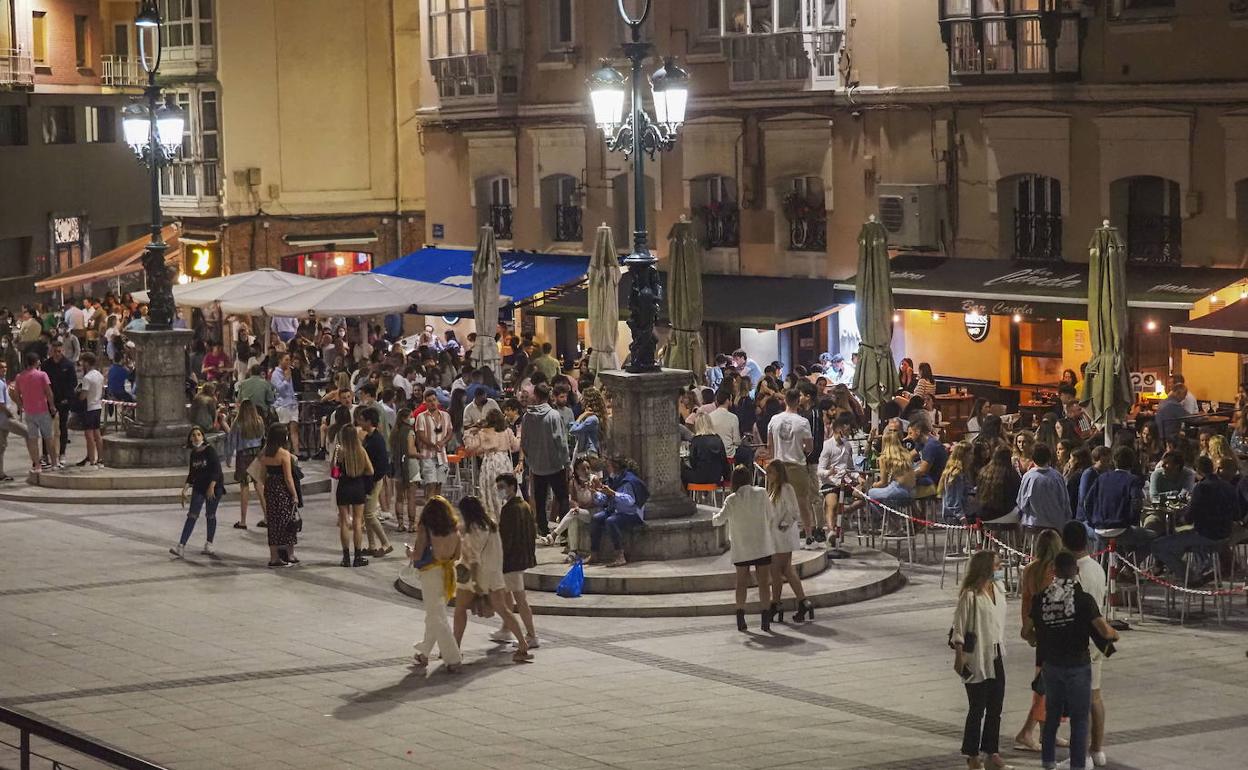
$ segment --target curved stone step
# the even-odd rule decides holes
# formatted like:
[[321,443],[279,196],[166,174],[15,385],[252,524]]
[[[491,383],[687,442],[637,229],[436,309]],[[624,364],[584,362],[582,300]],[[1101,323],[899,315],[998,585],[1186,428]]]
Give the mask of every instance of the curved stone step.
[[[186,472],[179,469],[101,469],[93,471],[75,468],[71,470],[37,473],[37,484],[24,484],[16,482],[0,485],[0,501],[81,505],[123,505],[178,504]],[[305,496],[328,492],[331,487],[331,480],[322,463],[304,463],[303,489]],[[239,489],[232,479],[232,469],[227,468],[225,501],[233,501],[239,498]],[[110,478],[122,478],[121,484],[140,483],[137,479],[141,473],[153,478],[149,487],[116,486]]]
[[[527,594],[530,605],[536,614],[611,617],[674,617],[732,615],[735,610],[734,591],[713,591],[630,595],[588,594],[576,599],[564,599],[550,592],[532,591]],[[852,553],[849,559],[830,560],[826,569],[814,577],[802,581],[804,589],[815,607],[827,607],[864,601],[898,590],[905,582],[898,559],[883,552],[861,548],[847,548]],[[395,584],[396,590],[419,599],[420,589],[414,570],[404,568]],[[794,602],[791,594],[786,590],[785,611],[792,611]],[[759,607],[751,600],[750,611],[757,614]],[[757,628],[757,617],[750,619],[751,628]]]
[[[141,490],[180,489],[187,475],[185,468],[149,468],[137,469],[91,468],[71,466],[64,471],[51,471],[37,474],[27,473],[26,483],[30,485],[63,490]],[[232,485],[232,469],[226,469],[227,483]]]
[[[691,593],[733,589],[735,585],[735,568],[727,553],[718,556],[664,561],[637,561],[618,568],[594,565],[585,568],[585,594],[666,594],[686,592]],[[528,590],[553,592],[568,570],[570,566],[558,561],[541,564],[525,572],[525,585]],[[794,563],[802,580],[812,577],[823,571],[827,563],[826,550],[800,550],[793,554]]]

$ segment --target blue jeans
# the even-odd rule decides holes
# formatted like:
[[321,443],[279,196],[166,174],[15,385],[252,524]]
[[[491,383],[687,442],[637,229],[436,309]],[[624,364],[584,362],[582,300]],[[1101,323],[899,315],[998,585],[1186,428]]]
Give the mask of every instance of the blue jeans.
[[596,553],[600,548],[602,536],[604,529],[609,533],[613,547],[617,551],[621,550],[623,532],[630,530],[642,524],[642,520],[636,516],[628,514],[619,514],[603,510],[594,513],[590,523],[591,550]]
[[190,505],[180,539],[182,546],[187,543],[193,531],[201,509],[205,509],[207,530],[206,537],[207,542],[213,542],[217,523],[216,514],[218,505],[221,498],[219,496],[209,497],[200,492],[193,491],[190,500]]
[[1153,554],[1164,564],[1177,579],[1181,581],[1185,574],[1185,564],[1183,560],[1184,553],[1192,549],[1203,549],[1207,553],[1216,553],[1215,547],[1220,541],[1210,539],[1193,530],[1182,532],[1156,539],[1151,546]]
[[1042,731],[1041,752],[1042,764],[1046,767],[1054,767],[1056,760],[1056,740],[1058,728],[1063,714],[1068,715],[1070,724],[1070,770],[1082,770],[1086,768],[1091,698],[1091,665],[1086,663],[1076,666],[1060,666],[1047,662],[1041,667],[1045,690],[1045,720]]

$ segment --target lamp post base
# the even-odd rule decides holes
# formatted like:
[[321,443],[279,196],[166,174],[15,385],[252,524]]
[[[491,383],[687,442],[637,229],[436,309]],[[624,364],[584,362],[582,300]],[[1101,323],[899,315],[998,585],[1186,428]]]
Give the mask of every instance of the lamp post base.
[[106,465],[112,467],[171,467],[185,464],[187,456],[186,441],[190,426],[186,413],[186,349],[194,334],[188,330],[130,331],[126,335],[136,343],[136,407],[133,421],[126,425],[124,435],[112,434],[105,436],[103,458]]

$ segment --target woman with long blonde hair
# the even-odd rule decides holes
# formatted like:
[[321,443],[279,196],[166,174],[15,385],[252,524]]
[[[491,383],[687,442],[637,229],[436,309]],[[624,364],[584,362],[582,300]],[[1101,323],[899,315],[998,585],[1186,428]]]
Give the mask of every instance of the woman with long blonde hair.
[[[1039,534],[1033,548],[1033,559],[1024,569],[1021,579],[1021,608],[1024,639],[1028,637],[1028,629],[1033,625],[1031,610],[1034,597],[1044,591],[1054,580],[1054,561],[1063,548],[1061,536],[1057,531],[1046,529]],[[1022,727],[1014,739],[1014,750],[1040,752],[1040,744],[1033,733],[1038,725],[1043,725],[1045,718],[1045,697],[1033,691],[1030,708]],[[1037,647],[1035,661],[1035,673],[1039,675],[1043,662]]]
[[787,580],[797,598],[797,608],[793,619],[798,622],[813,618],[813,605],[806,596],[799,576],[792,560],[793,552],[802,548],[799,531],[800,511],[795,490],[788,480],[784,463],[773,462],[768,465],[766,472],[766,491],[776,510],[775,529],[772,536],[775,551],[771,562],[771,611],[781,623],[784,619],[781,601],[783,586]]
[[416,643],[413,664],[418,669],[427,668],[433,648],[437,646],[448,673],[458,673],[463,658],[446,613],[446,604],[455,594],[455,561],[460,555],[461,539],[458,527],[459,521],[449,501],[440,496],[434,496],[424,505],[418,522],[413,528],[415,535],[413,542],[407,549],[408,561],[419,572],[422,591],[422,602],[425,608],[425,633],[421,642]]
[[[344,425],[337,431],[333,470],[338,482],[335,497],[338,513],[338,520],[343,567],[360,567],[369,564],[361,552],[363,534],[364,508],[373,480],[374,470],[356,428],[351,425]],[[349,549],[353,546],[354,550],[353,558]]]
[[990,767],[999,770],[1007,767],[999,752],[1000,722],[1006,684],[1004,667],[1006,601],[1001,560],[993,551],[983,550],[974,554],[968,562],[952,624],[949,641],[955,652],[954,669],[964,684],[968,701],[968,712],[964,727],[962,750],[969,770],[979,770],[985,767],[982,757],[986,757]]
[[973,460],[973,448],[971,442],[963,440],[955,444],[950,451],[948,460],[938,483],[938,491],[942,497],[942,514],[946,522],[965,519],[970,501],[970,494],[974,486],[974,479],[971,473],[971,467]]
[[[245,399],[239,403],[238,415],[232,427],[236,449],[234,468],[234,480],[239,484],[240,498],[240,517],[234,528],[247,530],[247,515],[249,504],[249,491],[252,481],[248,471],[251,464],[258,456],[265,439],[266,431],[265,424],[253,402],[249,399]],[[262,505],[262,498],[258,498]]]
[[1027,430],[1021,430],[1015,435],[1013,443],[1012,463],[1015,470],[1020,476],[1024,474],[1034,466],[1031,459],[1032,451],[1036,442],[1035,434]]
[[1220,463],[1224,460],[1230,460],[1238,465],[1238,460],[1232,451],[1226,437],[1222,435],[1215,435],[1209,438],[1206,454],[1212,461],[1215,469],[1219,467]]

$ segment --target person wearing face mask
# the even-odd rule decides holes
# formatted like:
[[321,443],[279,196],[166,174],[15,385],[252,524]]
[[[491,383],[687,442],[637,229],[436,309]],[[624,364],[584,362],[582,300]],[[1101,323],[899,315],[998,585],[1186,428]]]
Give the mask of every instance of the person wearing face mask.
[[81,353],[81,343],[78,337],[70,331],[68,326],[63,323],[58,326],[58,333],[56,339],[62,343],[65,357],[72,363],[76,364]]
[[989,767],[1000,770],[1008,767],[999,752],[1000,723],[1005,690],[1005,635],[1006,601],[1003,566],[999,557],[989,549],[974,554],[968,562],[949,634],[949,644],[955,651],[954,669],[964,684],[969,706],[963,734],[962,749],[969,770],[982,770],[985,757]]
[[[537,565],[535,544],[536,540],[536,521],[532,508],[519,494],[519,484],[513,473],[503,473],[495,477],[495,498],[501,505],[498,527],[503,547],[503,568],[504,588],[525,629],[527,647],[534,650],[540,646],[534,623],[533,613],[526,596],[524,582],[524,571]],[[492,641],[503,643],[513,640],[511,632],[504,625],[490,636]]]
[[182,504],[186,505],[188,490],[190,494],[190,505],[179,542],[169,550],[174,558],[183,558],[185,547],[192,533],[201,510],[205,510],[207,523],[206,541],[201,553],[210,556],[214,555],[213,542],[217,525],[216,515],[218,504],[224,493],[224,478],[219,458],[215,450],[206,440],[202,429],[195,427],[188,433],[189,462],[188,475],[180,495]]

